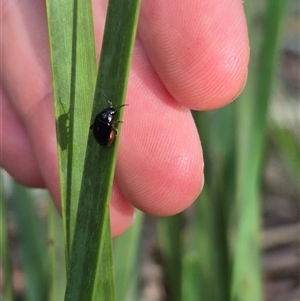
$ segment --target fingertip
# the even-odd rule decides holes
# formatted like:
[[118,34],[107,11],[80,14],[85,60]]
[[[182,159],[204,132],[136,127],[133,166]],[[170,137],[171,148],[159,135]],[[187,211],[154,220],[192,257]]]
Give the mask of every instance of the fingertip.
[[156,183],[158,187],[153,189],[153,194],[151,197],[152,203],[143,203],[143,210],[157,216],[169,216],[181,212],[191,206],[201,192],[203,185],[204,174],[203,173],[203,161],[201,148],[196,151],[191,144],[191,147],[185,155],[183,150],[180,156],[171,156],[171,160],[164,167],[168,172],[162,172]]
[[111,231],[113,237],[117,237],[123,233],[131,226],[134,221],[135,215],[134,211],[134,207],[130,204],[124,196],[116,182],[114,182],[113,187],[110,206]]
[[177,168],[176,173],[172,173],[172,179],[162,179],[162,182],[167,180],[169,184],[166,186],[164,191],[157,191],[152,197],[153,202],[143,204],[141,209],[153,215],[158,216],[170,216],[181,212],[191,206],[196,199],[199,195],[202,189],[203,185],[203,175],[201,163],[196,165],[189,168]]
[[[165,102],[145,94],[135,106],[126,111],[126,120],[136,120],[133,124],[127,123],[123,124],[119,151],[117,160],[116,177],[126,198],[137,208],[147,213],[159,216],[166,216],[175,214],[190,206],[200,193],[203,181],[203,162],[202,151],[198,133],[191,115],[190,111],[175,103],[170,107],[171,100],[167,93],[162,93],[161,97],[165,97],[170,100]],[[142,107],[147,107],[147,110],[141,110]]]
[[249,45],[246,22],[241,1],[233,0],[212,2],[208,0],[181,2],[174,2],[170,0],[162,3],[158,1],[145,1],[142,7],[139,29],[139,36],[152,63],[157,73],[170,93],[177,101],[194,110],[206,110],[219,108],[233,101],[243,89],[247,75],[249,56]]

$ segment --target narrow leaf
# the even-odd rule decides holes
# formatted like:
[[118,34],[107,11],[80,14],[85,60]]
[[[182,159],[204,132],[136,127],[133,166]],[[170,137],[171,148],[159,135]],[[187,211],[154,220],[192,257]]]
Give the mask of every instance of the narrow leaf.
[[[259,66],[259,71],[257,71],[254,64],[250,65],[249,82],[244,92],[238,101],[237,118],[238,127],[237,136],[237,153],[236,192],[237,212],[238,222],[236,235],[236,244],[234,249],[233,262],[233,269],[231,295],[231,300],[235,301],[238,300],[248,301],[257,300],[263,300],[260,260],[260,216],[261,212],[260,195],[260,184],[262,169],[262,160],[265,146],[264,139],[266,124],[266,118],[269,105],[274,72],[276,67],[276,62],[279,51],[279,44],[288,1],[284,0],[280,0],[276,1],[268,0],[265,16],[262,42],[261,47],[258,47],[259,53],[256,57],[252,57],[258,61],[257,66]],[[251,31],[250,38],[250,43],[254,45],[255,34]],[[249,20],[252,21],[254,16],[248,15]],[[249,263],[245,269],[245,262]]]
[[157,229],[158,237],[163,259],[163,262],[165,267],[166,281],[168,296],[168,300],[178,301],[183,300],[181,291],[182,285],[182,224],[183,218],[182,214],[178,214],[173,216],[164,218],[159,218],[157,222]]
[[[116,301],[129,301],[138,300],[137,293],[138,289],[137,289],[139,274],[139,265],[141,258],[141,241],[140,241],[142,232],[143,218],[143,213],[137,210],[134,222],[132,226],[124,234],[114,240],[114,266],[116,285]],[[124,259],[124,254],[128,255],[125,261]]]
[[37,209],[34,203],[34,198],[27,189],[16,183],[13,184],[13,192],[10,200],[13,205],[17,223],[17,227],[21,244],[20,246],[22,253],[22,262],[24,269],[24,276],[26,284],[26,300],[38,301],[47,299],[48,291],[48,280],[47,267],[48,261],[45,235],[45,231],[42,231],[41,224],[37,213]]
[[63,220],[66,238],[66,247],[67,265],[70,252],[74,229],[80,189],[83,166],[86,149],[86,143],[89,131],[91,110],[96,78],[96,61],[93,24],[91,5],[91,1],[73,0],[68,0],[64,1],[56,0],[47,0],[47,10],[52,71],[53,88],[58,148],[58,152],[62,210]]
[[[66,291],[65,300],[92,300],[93,296],[99,300],[114,300],[113,278],[107,279],[107,273],[112,275],[111,250],[109,215],[108,210],[117,152],[117,139],[111,147],[102,147],[98,145],[90,131],[85,159],[79,203],[79,208],[76,220],[76,224]],[[99,111],[107,106],[107,98],[113,102],[114,106],[119,106],[124,100],[135,35],[140,1],[136,0],[111,0],[109,2],[98,75],[91,124]],[[99,286],[104,286],[96,281],[96,276],[106,281],[106,290],[100,290],[101,295],[97,295],[94,291],[99,291]],[[104,271],[103,265],[108,265]],[[95,270],[100,267],[100,272]],[[106,258],[110,259],[108,264]]]
[[5,202],[3,182],[3,173],[0,169],[0,265],[3,274],[1,278],[2,284],[4,286],[3,290],[0,294],[0,300],[11,301],[13,300],[13,291],[12,270],[10,252],[8,232],[8,221],[7,210]]

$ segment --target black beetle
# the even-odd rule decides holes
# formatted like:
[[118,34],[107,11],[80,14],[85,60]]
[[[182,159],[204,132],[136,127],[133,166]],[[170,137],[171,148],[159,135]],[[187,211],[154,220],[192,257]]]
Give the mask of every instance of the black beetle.
[[94,122],[90,127],[90,129],[94,131],[93,132],[94,137],[99,144],[103,146],[110,146],[114,140],[115,136],[118,136],[118,131],[116,127],[115,129],[115,124],[118,123],[122,123],[123,121],[118,120],[114,120],[115,114],[117,110],[124,106],[126,106],[126,104],[120,106],[116,108],[113,107],[112,103],[108,100],[110,107],[106,108],[96,115]]

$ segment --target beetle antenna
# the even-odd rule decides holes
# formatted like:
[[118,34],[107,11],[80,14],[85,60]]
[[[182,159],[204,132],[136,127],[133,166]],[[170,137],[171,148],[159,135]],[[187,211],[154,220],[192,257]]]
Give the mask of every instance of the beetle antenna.
[[111,107],[113,107],[113,105],[111,101],[109,100],[107,96],[101,88],[102,95],[103,94],[104,95],[106,99],[110,106]]
[[[108,98],[107,96],[101,88],[102,95],[103,94],[104,95],[111,108],[113,108],[113,104],[112,103]],[[115,110],[117,110],[122,107],[125,106],[129,105],[128,104],[124,104],[120,106],[115,108]]]
[[127,106],[129,105],[127,104],[124,104],[120,105],[120,106],[115,108],[115,112],[116,111],[122,107]]

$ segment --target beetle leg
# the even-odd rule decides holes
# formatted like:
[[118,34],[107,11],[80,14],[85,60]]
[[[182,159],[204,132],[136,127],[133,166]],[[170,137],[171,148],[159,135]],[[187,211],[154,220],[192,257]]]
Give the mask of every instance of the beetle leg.
[[117,128],[112,125],[112,128],[115,133],[116,137],[117,135],[118,137],[119,131]]
[[[115,132],[116,136],[118,136],[119,132],[117,128],[113,126],[115,125],[112,125],[112,127],[112,128]],[[123,123],[123,121],[121,120],[117,120],[113,122],[115,123],[113,124],[118,123]]]

